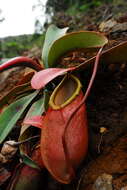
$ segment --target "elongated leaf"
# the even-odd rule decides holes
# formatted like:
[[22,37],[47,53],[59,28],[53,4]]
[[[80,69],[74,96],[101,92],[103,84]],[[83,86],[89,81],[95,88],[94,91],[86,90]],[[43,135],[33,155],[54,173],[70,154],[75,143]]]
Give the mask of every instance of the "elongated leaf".
[[[24,120],[26,120],[33,117],[33,116],[35,117],[39,115],[41,115],[47,110],[48,106],[49,98],[49,94],[47,90],[45,88],[43,95],[43,97],[42,97],[34,103],[33,104],[27,113],[27,114]],[[22,127],[21,128],[19,140],[20,141],[24,140],[28,138],[32,135],[32,129],[30,125],[27,125],[23,123]],[[23,155],[23,153],[27,154],[27,147],[26,147],[27,145],[26,144],[22,144],[21,146],[20,144],[20,150],[22,153]]]
[[[37,101],[32,105],[25,118],[25,120],[26,120],[32,117],[39,117],[36,115],[41,115],[46,110],[47,104],[49,98],[49,94],[48,94],[47,90],[44,90],[44,96]],[[36,167],[36,163],[28,156],[29,152],[32,152],[28,149],[30,149],[30,147],[28,143],[26,144],[24,144],[20,145],[20,152],[23,158],[23,162],[28,165],[34,168]],[[29,125],[25,124],[23,123],[20,134],[19,141],[21,141],[25,140],[30,137],[33,133],[33,129],[30,125],[32,125],[30,122]]]
[[94,48],[99,48],[105,45],[108,41],[108,39],[104,36],[101,34],[96,32],[86,31],[78,31],[80,32],[75,32],[67,34],[55,41],[52,45],[49,51],[48,56],[48,63],[50,67],[54,67],[55,63],[56,65],[56,60],[62,55],[68,52],[69,51],[77,49]]
[[38,93],[38,91],[35,91],[35,92],[29,95],[18,100],[6,108],[4,112],[0,115],[0,143],[2,143],[2,142],[7,136],[12,129],[16,123],[27,107],[30,103],[36,96]]
[[48,108],[49,104],[47,103],[49,103],[50,95],[49,90],[48,90],[45,88],[43,93],[44,97],[44,112],[46,112]]
[[40,89],[44,87],[45,87],[46,83],[47,84],[52,80],[60,75],[64,74],[65,72],[74,70],[76,68],[72,67],[70,68],[65,68],[67,69],[59,68],[52,68],[46,69],[36,73],[33,77],[31,81],[31,84],[34,89]]
[[39,128],[42,129],[43,125],[42,126],[43,118],[45,116],[33,116],[33,117],[26,119],[25,119],[23,123],[26,125],[31,125]]
[[6,62],[4,62],[4,63],[0,65],[0,72],[4,71],[11,68],[19,66],[24,66],[32,68],[36,70],[37,71],[41,71],[39,70],[43,69],[40,64],[39,65],[37,61],[27,57],[16,57],[12,59],[11,59]]
[[19,85],[15,87],[3,97],[0,99],[0,107],[1,109],[4,105],[9,103],[12,98],[14,99],[17,98],[18,94],[19,93],[30,90],[31,88],[30,83],[25,83],[27,84]]
[[26,155],[24,155],[20,154],[22,155],[22,159],[24,159],[22,161],[27,165],[31,167],[39,170],[43,168],[44,168],[43,160],[41,154],[40,147],[39,143],[35,148],[34,146],[34,151],[33,149],[32,153],[30,157]]
[[21,154],[22,159],[23,163],[24,163],[29,166],[36,169],[40,170],[40,167],[35,163],[36,162],[31,159],[31,158],[24,154]]
[[0,99],[0,109],[2,109],[4,105],[5,106],[7,104],[9,104],[19,99],[19,98],[23,98],[22,97],[30,94],[31,92],[32,91],[33,91],[30,84],[31,78],[33,77],[34,73],[35,72],[31,72],[29,73],[24,76],[23,77],[18,83],[16,87],[12,88],[6,95],[1,98]]
[[[105,64],[118,63],[122,62],[127,61],[127,41],[125,42],[123,42],[118,45],[111,48],[102,52],[102,54],[100,58],[100,64],[103,63]],[[86,68],[86,67],[91,65],[94,64],[96,57],[94,57],[88,60],[84,63],[79,65],[78,67],[77,65],[77,69],[82,69]]]
[[34,74],[34,72],[31,72],[27,73],[24,77],[23,75],[23,79],[22,77],[21,79],[18,83],[17,85],[21,85],[29,82],[32,78]]
[[[44,105],[46,104],[44,103],[45,101],[44,95],[43,97],[36,101],[31,107],[27,113],[27,114],[24,120],[28,120],[27,119],[32,117],[33,116],[41,115],[45,110]],[[24,122],[21,128],[20,134],[19,141],[23,141],[27,139],[28,138],[33,135],[33,128],[29,125],[25,125]],[[27,143],[20,145],[20,152],[23,156],[24,153],[26,155],[30,153],[28,152],[32,152],[28,150],[30,149],[29,143],[25,144]]]
[[43,63],[46,69],[47,68],[49,67],[48,60],[48,54],[53,43],[53,42],[65,34],[68,28],[67,27],[62,29],[59,28],[54,25],[50,25],[46,33],[44,44],[43,50],[42,53],[42,57]]
[[26,116],[26,118],[33,116],[41,115],[44,111],[44,97],[43,96],[33,104],[29,110]]
[[[27,113],[27,114],[24,120],[28,120],[26,119],[33,117],[31,116],[36,116],[41,115],[44,111],[45,110],[44,107],[44,97],[41,98],[34,103],[33,104]],[[19,140],[21,141],[24,140],[29,137],[28,134],[26,136],[24,133],[29,127],[30,126],[26,126],[23,124],[21,128]]]

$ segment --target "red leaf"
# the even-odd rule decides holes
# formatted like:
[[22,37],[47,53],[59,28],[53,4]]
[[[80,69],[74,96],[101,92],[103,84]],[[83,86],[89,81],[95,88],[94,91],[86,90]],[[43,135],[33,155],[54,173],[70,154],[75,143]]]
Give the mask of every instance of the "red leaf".
[[31,125],[42,129],[43,125],[42,123],[44,118],[44,116],[33,116],[33,117],[25,119],[23,122],[23,124],[27,125]]
[[52,80],[60,75],[64,74],[65,72],[74,70],[76,68],[74,67],[70,68],[65,68],[67,69],[59,68],[51,68],[43,70],[39,72],[34,75],[31,81],[31,84],[34,89],[40,89],[44,87],[45,87],[46,83],[47,84]]
[[8,61],[0,65],[0,72],[1,72],[8,69],[19,66],[24,66],[32,68],[36,70],[37,71],[39,71],[43,69],[41,65],[40,64],[39,65],[37,61],[27,57],[16,57],[12,59],[11,59]]
[[21,85],[26,83],[30,81],[32,78],[34,74],[34,72],[30,72],[28,73],[24,76],[23,77],[17,84],[17,85]]

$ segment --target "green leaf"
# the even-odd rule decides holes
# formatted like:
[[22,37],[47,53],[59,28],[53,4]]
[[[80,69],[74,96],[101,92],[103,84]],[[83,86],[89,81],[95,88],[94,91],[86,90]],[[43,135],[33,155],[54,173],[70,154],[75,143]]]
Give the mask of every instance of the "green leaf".
[[89,48],[91,50],[93,48],[99,48],[105,45],[108,41],[106,37],[101,34],[96,32],[84,31],[81,31],[77,32],[73,32],[65,35],[54,42],[50,48],[47,54],[48,63],[49,67],[54,67],[58,58],[68,52],[73,50],[80,49],[84,49]]
[[[33,116],[36,116],[41,115],[47,110],[48,106],[49,98],[49,94],[48,90],[45,89],[43,95],[43,97],[42,97],[34,103],[33,104],[27,113],[26,117],[25,118],[25,119],[30,118]],[[30,137],[33,133],[32,134],[33,129],[32,127],[27,125],[23,124],[21,128],[20,134],[19,141],[23,141]],[[26,144],[24,144],[20,145],[20,153],[24,154],[28,154],[29,150],[28,152],[29,147],[28,143]]]
[[[27,113],[27,116],[26,114],[25,119],[30,118],[33,116],[35,116],[42,115],[45,111],[46,110],[49,98],[48,96],[49,96],[47,91],[45,92],[44,90],[44,94],[43,97],[40,98],[40,99],[33,103],[31,107]],[[23,124],[21,128],[19,140],[21,141],[26,139],[31,136],[30,135],[29,133],[28,135],[28,131],[27,129],[31,126],[29,126]],[[26,145],[21,145],[21,147],[24,146]],[[25,132],[26,130],[26,134]]]
[[62,29],[59,28],[54,25],[50,25],[46,33],[44,44],[42,53],[42,57],[43,63],[46,69],[47,68],[49,67],[48,60],[48,55],[51,47],[54,41],[56,40],[65,34],[68,28],[67,27]]
[[[50,98],[49,91],[46,89],[44,89],[44,112],[46,112],[48,108],[49,98]],[[39,114],[38,113],[38,115],[39,115]]]
[[[32,105],[25,118],[29,118],[33,116],[41,115],[42,113],[46,111],[48,104],[49,98],[49,94],[47,90],[45,88],[43,97],[38,100]],[[24,163],[34,168],[36,168],[39,166],[26,154],[28,154],[30,147],[28,143],[23,143],[25,144],[20,145],[20,152],[22,156],[23,160]],[[24,124],[21,128],[19,140],[20,141],[26,140],[28,138],[34,133],[32,133],[33,131],[33,127],[25,125]]]
[[[34,103],[33,103],[31,107],[27,113],[27,116],[26,114],[25,119],[30,118],[33,116],[36,116],[41,115],[45,112],[48,102],[48,94],[47,90],[44,90],[44,93],[43,97],[42,97]],[[30,126],[23,124],[21,128],[20,134],[19,141],[23,141],[27,139],[28,138],[33,135],[33,130],[34,128]],[[20,153],[23,154],[28,154],[29,151],[30,153],[29,148],[30,148],[29,143],[25,143],[21,145],[20,146]]]
[[25,110],[30,103],[36,96],[38,93],[38,91],[35,91],[35,92],[18,100],[7,107],[4,111],[0,116],[0,143],[2,143],[2,142],[7,136],[14,126]]
[[34,162],[36,161],[33,161],[30,157],[25,154],[21,154],[22,159],[23,163],[24,163],[29,166],[33,168],[38,169],[40,170],[41,168]]
[[42,96],[40,99],[33,103],[33,104],[27,113],[26,117],[28,118],[33,116],[40,115],[44,112],[44,99]]

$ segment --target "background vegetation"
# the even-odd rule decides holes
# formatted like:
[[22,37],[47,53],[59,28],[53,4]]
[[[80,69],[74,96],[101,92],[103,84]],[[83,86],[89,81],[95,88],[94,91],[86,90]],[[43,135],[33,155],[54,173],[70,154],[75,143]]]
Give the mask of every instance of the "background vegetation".
[[[26,35],[11,37],[0,39],[0,59],[5,58],[9,58],[21,55],[24,55],[24,52],[26,53],[25,55],[27,55],[29,50],[33,48],[37,47],[42,49],[45,31],[50,23],[54,23],[55,24],[59,27],[64,27],[69,26],[70,30],[81,30],[79,29],[88,30],[95,30],[97,29],[92,27],[96,22],[96,25],[112,16],[112,14],[117,14],[117,9],[119,9],[124,12],[126,7],[127,3],[125,0],[47,0],[46,7],[44,7],[43,2],[43,0],[38,0],[36,5],[35,3],[34,8],[35,9],[39,7],[42,11],[42,15],[44,15],[43,11],[45,10],[45,23],[42,25],[40,20],[38,19],[36,20],[35,25],[35,34],[31,35]],[[1,23],[4,19],[2,16],[2,12],[0,9],[0,21]]]
[[43,43],[44,38],[44,34],[35,34],[33,35],[24,35],[11,37],[3,38],[5,39],[0,39],[0,49],[1,55],[0,53],[0,58],[9,58],[21,55],[25,53],[26,52],[27,54],[27,51],[35,47],[41,48]]

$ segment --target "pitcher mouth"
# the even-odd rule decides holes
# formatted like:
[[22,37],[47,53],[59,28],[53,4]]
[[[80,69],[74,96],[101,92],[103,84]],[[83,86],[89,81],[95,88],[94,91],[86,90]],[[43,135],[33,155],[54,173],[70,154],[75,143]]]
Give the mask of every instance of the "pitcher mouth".
[[50,107],[51,107],[56,110],[64,107],[70,103],[71,103],[72,100],[76,98],[76,97],[79,93],[81,89],[82,86],[81,83],[77,77],[73,75],[66,75],[62,81],[60,83],[55,89],[50,97],[49,103]]

